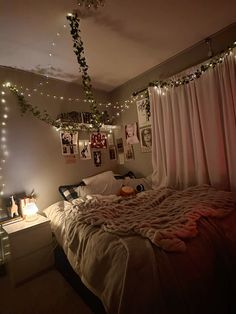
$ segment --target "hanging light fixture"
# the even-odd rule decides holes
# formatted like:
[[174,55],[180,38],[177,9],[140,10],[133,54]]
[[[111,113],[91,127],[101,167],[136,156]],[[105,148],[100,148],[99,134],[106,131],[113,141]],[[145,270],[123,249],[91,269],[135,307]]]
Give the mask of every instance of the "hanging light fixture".
[[78,0],[78,2],[77,2],[79,6],[87,9],[97,9],[102,6],[104,6],[105,0]]

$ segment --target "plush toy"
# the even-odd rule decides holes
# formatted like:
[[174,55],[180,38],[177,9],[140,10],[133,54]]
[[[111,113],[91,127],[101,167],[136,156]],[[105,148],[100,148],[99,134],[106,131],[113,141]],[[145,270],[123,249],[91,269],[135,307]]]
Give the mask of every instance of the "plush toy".
[[136,192],[134,188],[129,186],[122,186],[120,190],[120,191],[119,195],[122,196],[126,197],[128,196],[132,196],[136,195]]

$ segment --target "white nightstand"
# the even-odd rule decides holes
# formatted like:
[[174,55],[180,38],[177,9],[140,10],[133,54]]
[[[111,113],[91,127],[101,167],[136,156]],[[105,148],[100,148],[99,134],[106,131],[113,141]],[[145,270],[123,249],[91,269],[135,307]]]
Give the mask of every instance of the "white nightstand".
[[6,225],[2,225],[9,238],[10,250],[10,258],[8,264],[9,274],[14,284],[16,284],[26,280],[44,270],[51,267],[54,263],[52,243],[52,235],[50,225],[50,220],[40,215],[39,215],[37,220],[29,222],[23,220]]

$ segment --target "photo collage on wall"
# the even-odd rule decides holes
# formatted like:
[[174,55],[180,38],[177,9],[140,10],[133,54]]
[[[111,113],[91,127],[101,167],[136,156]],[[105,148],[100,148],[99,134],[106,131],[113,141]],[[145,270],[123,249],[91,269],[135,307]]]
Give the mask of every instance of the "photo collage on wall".
[[133,145],[140,144],[141,146],[141,152],[151,152],[152,144],[152,133],[150,115],[146,109],[149,104],[149,98],[144,98],[136,102],[137,110],[138,122],[132,122],[125,124],[124,129],[125,133],[124,144],[122,138],[116,139],[117,151],[118,155],[119,163],[124,163],[124,161],[130,161],[135,159],[134,150]]
[[111,160],[116,160],[117,158],[116,148],[114,144],[114,139],[112,133],[99,132],[95,132],[91,133],[89,138],[84,140],[77,138],[79,137],[78,132],[60,131],[60,137],[62,153],[65,157],[67,163],[76,163],[76,156],[78,156],[80,160],[91,160],[93,157],[94,166],[98,167],[102,165],[102,150],[107,149],[108,158]]
[[149,100],[147,97],[136,102],[137,108],[138,117],[139,131],[141,150],[143,152],[151,152],[152,146],[152,133],[150,116],[147,114],[146,107],[147,103]]

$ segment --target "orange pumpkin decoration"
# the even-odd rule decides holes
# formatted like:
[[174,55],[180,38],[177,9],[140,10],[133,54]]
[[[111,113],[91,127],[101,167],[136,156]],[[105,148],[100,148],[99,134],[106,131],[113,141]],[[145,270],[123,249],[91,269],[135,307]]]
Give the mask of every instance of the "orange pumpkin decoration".
[[136,195],[136,193],[134,189],[135,188],[133,188],[129,186],[122,186],[120,190],[120,194],[118,195],[126,197],[128,196],[132,196]]

